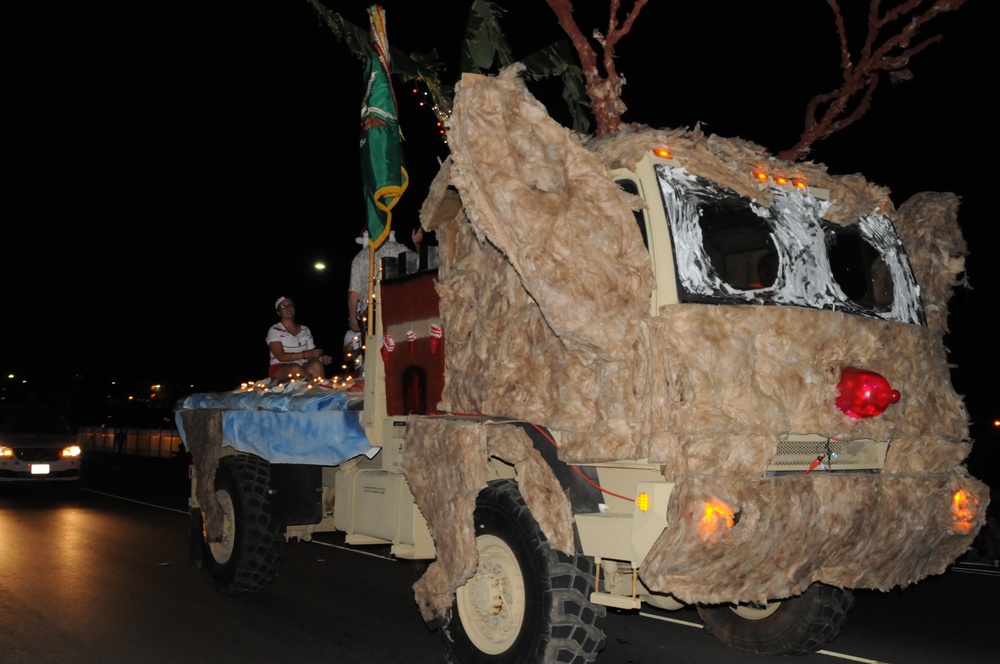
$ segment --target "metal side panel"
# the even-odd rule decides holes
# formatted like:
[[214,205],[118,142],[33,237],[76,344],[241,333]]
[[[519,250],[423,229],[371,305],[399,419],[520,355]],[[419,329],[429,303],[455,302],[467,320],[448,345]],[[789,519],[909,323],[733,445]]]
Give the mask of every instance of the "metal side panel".
[[631,514],[613,513],[602,513],[576,514],[575,519],[584,554],[597,558],[605,558],[624,561],[632,561],[632,551],[631,540],[633,519]]
[[631,512],[607,512],[576,514],[575,519],[584,554],[595,558],[628,561],[635,567],[640,565],[656,540],[667,526],[666,516],[674,484],[662,481],[640,481],[634,483],[633,489],[636,501]]
[[334,522],[339,530],[344,531],[348,544],[391,544],[393,556],[410,559],[428,559],[434,557],[434,546],[427,524],[415,503],[403,474],[374,468],[355,468],[337,474]]

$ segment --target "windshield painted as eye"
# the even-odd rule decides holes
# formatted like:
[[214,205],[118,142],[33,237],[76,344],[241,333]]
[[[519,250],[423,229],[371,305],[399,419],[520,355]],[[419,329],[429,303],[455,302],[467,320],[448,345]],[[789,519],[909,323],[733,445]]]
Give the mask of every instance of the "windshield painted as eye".
[[830,202],[796,189],[774,191],[771,204],[766,207],[677,167],[655,166],[669,224],[675,255],[681,301],[738,304],[774,304],[836,310],[908,323],[924,324],[917,286],[900,241],[887,216],[875,214],[863,215],[852,226],[839,226],[821,219]]

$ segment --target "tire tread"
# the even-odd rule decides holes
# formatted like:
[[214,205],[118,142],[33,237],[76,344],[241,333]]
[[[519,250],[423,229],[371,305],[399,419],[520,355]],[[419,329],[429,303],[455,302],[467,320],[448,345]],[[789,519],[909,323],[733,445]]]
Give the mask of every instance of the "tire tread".
[[222,460],[229,467],[224,471],[221,462],[219,472],[229,472],[239,487],[239,495],[233,498],[239,500],[243,523],[240,529],[239,550],[232,553],[237,560],[235,568],[213,578],[217,587],[224,592],[235,594],[260,592],[277,578],[277,571],[283,555],[284,538],[280,528],[271,518],[271,508],[268,493],[270,474],[270,464],[265,460],[253,455],[235,455]]
[[703,620],[705,631],[732,648],[767,656],[796,656],[816,652],[837,637],[846,622],[848,612],[853,606],[854,599],[851,591],[816,582],[801,595],[786,601],[787,605],[778,610],[783,613],[774,615],[759,621],[743,619],[726,607],[698,607],[699,612]]

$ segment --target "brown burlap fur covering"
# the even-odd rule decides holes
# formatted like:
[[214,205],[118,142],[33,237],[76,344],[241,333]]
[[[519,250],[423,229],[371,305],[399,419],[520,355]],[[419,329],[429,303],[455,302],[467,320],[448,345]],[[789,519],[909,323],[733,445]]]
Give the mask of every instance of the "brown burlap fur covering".
[[[561,432],[560,458],[572,463],[643,458],[662,465],[665,479],[676,483],[668,526],[639,570],[646,586],[690,602],[755,601],[798,594],[814,580],[844,587],[891,588],[941,572],[968,547],[985,518],[988,490],[962,466],[970,448],[967,411],[952,387],[942,335],[946,331],[948,298],[963,273],[965,248],[957,224],[958,197],[944,193],[921,193],[896,211],[886,190],[857,175],[829,175],[821,164],[779,162],[748,141],[704,135],[700,130],[660,130],[635,126],[618,135],[584,140],[553,121],[525,88],[514,69],[494,78],[464,77],[449,125],[450,152],[420,212],[423,226],[437,232],[441,250],[438,291],[447,338],[446,383],[439,410],[515,417]],[[706,176],[744,195],[766,201],[770,191],[745,175],[763,165],[832,192],[827,219],[846,226],[865,213],[884,211],[896,224],[920,286],[929,326],[908,325],[830,311],[768,306],[669,305],[652,315],[649,302],[654,283],[650,257],[635,226],[632,209],[643,203],[615,186],[608,169],[632,166],[645,150],[666,144],[691,173]],[[407,478],[437,543],[438,559],[414,588],[425,617],[445,615],[453,592],[476,568],[471,516],[492,448],[521,459],[518,480],[531,512],[553,533],[565,528],[565,510],[544,464],[526,462],[531,444],[487,427],[443,419],[413,421],[407,433]],[[782,433],[891,440],[886,467],[880,475],[762,477]],[[888,376],[903,398],[880,417],[852,421],[834,407],[840,370],[859,366]],[[740,511],[740,520],[723,542],[707,544],[691,531],[691,512],[708,496],[722,497]],[[970,533],[954,534],[948,528],[950,496],[963,480],[981,506]],[[549,535],[555,546],[568,551],[570,540]]]
[[192,455],[197,481],[195,492],[203,517],[203,532],[206,542],[219,542],[222,534],[222,509],[215,494],[215,477],[223,445],[222,411],[215,409],[195,409],[181,412],[188,450]]

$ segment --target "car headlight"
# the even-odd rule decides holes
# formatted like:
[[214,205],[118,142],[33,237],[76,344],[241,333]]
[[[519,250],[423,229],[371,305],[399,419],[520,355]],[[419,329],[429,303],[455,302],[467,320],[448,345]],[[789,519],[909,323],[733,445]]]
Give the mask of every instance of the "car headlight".
[[79,457],[82,452],[81,448],[77,445],[72,445],[67,447],[63,448],[61,456],[65,458],[72,458]]
[[0,457],[14,457],[14,452],[12,448],[4,446],[0,446]]

